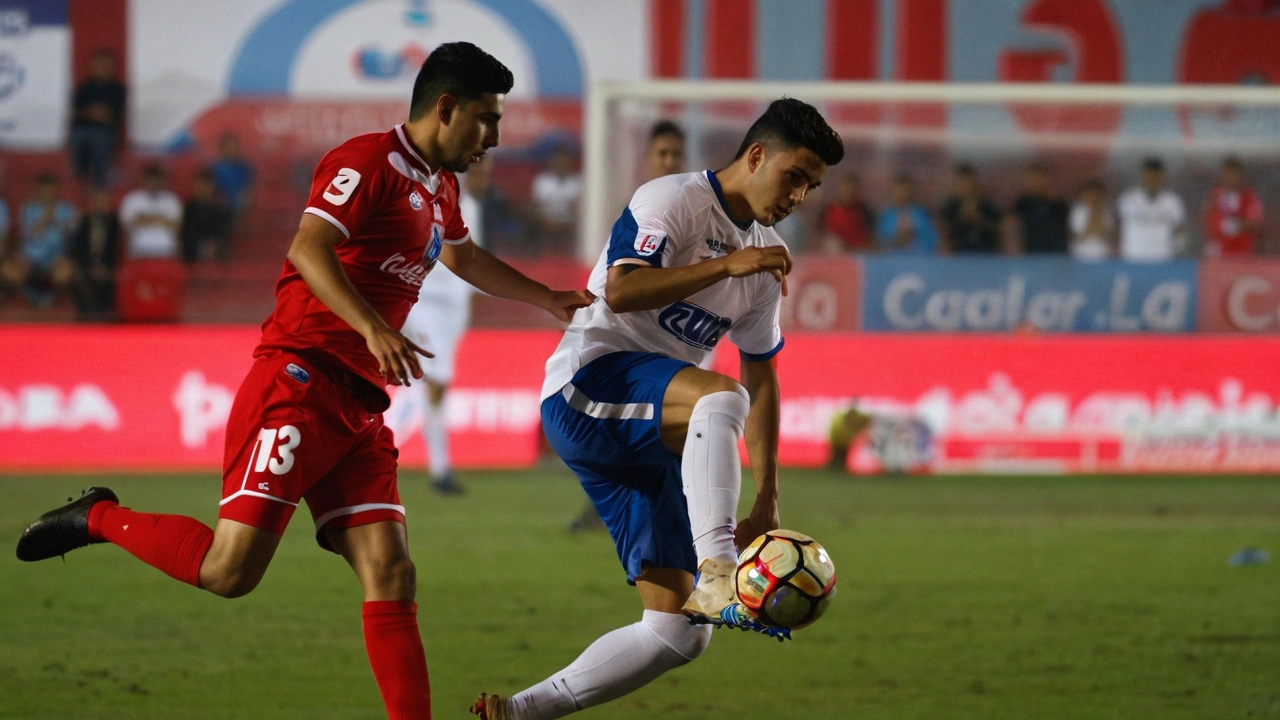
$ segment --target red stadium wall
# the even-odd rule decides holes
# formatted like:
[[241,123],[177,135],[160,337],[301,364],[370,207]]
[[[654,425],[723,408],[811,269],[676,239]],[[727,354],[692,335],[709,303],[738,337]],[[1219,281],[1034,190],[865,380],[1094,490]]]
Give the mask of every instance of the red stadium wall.
[[[813,466],[828,462],[827,432],[834,414],[854,402],[877,418],[871,432],[847,458],[856,471],[870,471],[885,466],[937,471],[1204,472],[1280,470],[1280,377],[1273,371],[1280,356],[1280,339],[1218,337],[865,335],[792,334],[779,360],[783,391],[781,460],[788,466]],[[259,332],[254,327],[115,327],[0,326],[0,412],[0,471],[137,471],[171,469],[216,471],[221,465],[225,420]],[[448,414],[459,467],[526,467],[538,460],[538,396],[544,361],[559,340],[556,330],[477,330],[464,340]],[[406,467],[421,467],[420,394],[400,389],[386,418],[397,433]],[[731,347],[718,358],[726,372],[737,373]]]

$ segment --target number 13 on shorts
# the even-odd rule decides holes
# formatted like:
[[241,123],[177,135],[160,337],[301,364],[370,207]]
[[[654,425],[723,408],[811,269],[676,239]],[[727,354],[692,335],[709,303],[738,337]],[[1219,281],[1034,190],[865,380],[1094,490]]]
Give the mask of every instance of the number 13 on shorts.
[[269,470],[273,475],[286,475],[293,467],[295,458],[293,452],[301,442],[301,433],[294,425],[284,425],[277,429],[264,427],[259,431],[253,454],[255,459],[252,472],[261,473]]

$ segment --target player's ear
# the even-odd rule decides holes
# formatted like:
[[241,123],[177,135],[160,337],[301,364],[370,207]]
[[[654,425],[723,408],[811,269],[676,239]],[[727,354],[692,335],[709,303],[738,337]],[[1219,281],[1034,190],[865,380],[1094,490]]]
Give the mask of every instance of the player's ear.
[[437,116],[441,124],[446,126],[450,124],[453,114],[459,103],[457,99],[447,93],[443,93],[438,98],[436,104],[436,110]]
[[761,167],[764,163],[766,151],[762,143],[756,142],[749,147],[746,153],[747,169],[753,173]]

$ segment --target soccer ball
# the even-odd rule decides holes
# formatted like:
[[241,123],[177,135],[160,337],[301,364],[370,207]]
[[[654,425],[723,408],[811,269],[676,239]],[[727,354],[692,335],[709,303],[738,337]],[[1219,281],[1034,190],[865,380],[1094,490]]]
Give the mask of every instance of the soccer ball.
[[779,529],[760,536],[741,552],[736,578],[736,587],[739,601],[756,614],[762,624],[772,627],[796,629],[812,624],[822,615],[835,593],[836,575],[834,566],[824,548],[811,538],[798,532]]

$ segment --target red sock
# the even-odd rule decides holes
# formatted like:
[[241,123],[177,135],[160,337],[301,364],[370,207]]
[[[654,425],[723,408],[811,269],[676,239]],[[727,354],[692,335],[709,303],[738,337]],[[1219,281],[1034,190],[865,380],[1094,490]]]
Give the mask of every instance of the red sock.
[[126,550],[142,561],[185,583],[199,588],[199,569],[213,541],[213,530],[195,519],[177,515],[139,513],[111,502],[99,502],[92,507],[89,514],[89,535],[91,539],[108,541]]
[[363,604],[363,625],[366,650],[390,720],[431,720],[429,681],[425,656],[416,616],[417,603],[393,601],[370,601]]

